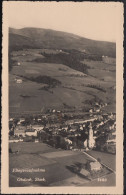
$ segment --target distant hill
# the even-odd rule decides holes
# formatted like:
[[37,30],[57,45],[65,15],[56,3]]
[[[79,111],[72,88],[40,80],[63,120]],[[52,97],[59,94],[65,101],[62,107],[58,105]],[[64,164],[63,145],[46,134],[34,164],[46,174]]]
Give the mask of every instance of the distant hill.
[[36,28],[25,28],[19,29],[9,28],[9,49],[14,50],[26,48],[43,48],[62,49],[72,49],[83,50],[88,53],[92,54],[105,55],[112,57],[116,57],[116,44],[111,42],[99,41],[92,40],[88,39],[69,33],[58,31],[48,29]]

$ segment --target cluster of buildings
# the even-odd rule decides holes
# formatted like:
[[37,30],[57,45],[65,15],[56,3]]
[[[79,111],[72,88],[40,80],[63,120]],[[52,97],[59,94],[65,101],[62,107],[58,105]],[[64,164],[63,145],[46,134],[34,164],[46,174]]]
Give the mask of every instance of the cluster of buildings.
[[[38,136],[38,132],[42,132],[44,127],[41,125],[22,125],[22,124],[23,121],[22,120],[22,118],[17,124],[16,126],[15,124],[11,126],[10,130],[10,134],[14,136],[14,137],[18,139],[19,138],[23,138],[27,136],[31,136],[36,137]],[[15,143],[15,139],[13,139],[14,141]],[[20,122],[21,120],[22,122],[21,122]],[[10,137],[12,138],[12,136]],[[12,139],[11,140],[12,143]],[[19,140],[20,142],[20,139]]]
[[100,112],[102,108],[106,107],[108,104],[106,103],[100,103],[96,102],[89,110],[89,112],[90,114],[95,112],[98,113]]
[[34,118],[31,124],[25,124],[25,118],[19,118],[15,124],[14,122],[15,118],[10,118],[9,123],[10,128],[9,132],[10,138],[10,142],[16,142],[20,141],[33,140],[36,142],[43,141],[43,140],[49,144],[53,142],[52,146],[55,146],[57,140],[62,140],[62,142],[64,142],[63,146],[67,145],[68,146],[64,148],[76,150],[81,149],[89,150],[90,149],[97,149],[101,151],[106,151],[110,152],[115,153],[116,149],[116,125],[115,114],[112,113],[110,114],[97,115],[96,117],[92,117],[86,120],[81,119],[77,119],[73,121],[69,120],[62,124],[58,123],[47,123],[44,125],[41,123],[43,119],[44,120],[43,116],[38,118],[37,117],[36,123]]

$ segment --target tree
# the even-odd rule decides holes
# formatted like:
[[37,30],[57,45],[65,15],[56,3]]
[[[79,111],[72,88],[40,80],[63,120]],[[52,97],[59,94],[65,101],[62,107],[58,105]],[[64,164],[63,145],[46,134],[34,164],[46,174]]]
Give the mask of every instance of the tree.
[[77,143],[78,148],[80,149],[84,148],[84,142],[80,140],[78,140]]
[[63,139],[65,138],[61,138],[60,142],[60,146],[61,148],[66,150],[67,148],[68,150],[68,143]]
[[9,153],[13,153],[11,148],[9,148]]

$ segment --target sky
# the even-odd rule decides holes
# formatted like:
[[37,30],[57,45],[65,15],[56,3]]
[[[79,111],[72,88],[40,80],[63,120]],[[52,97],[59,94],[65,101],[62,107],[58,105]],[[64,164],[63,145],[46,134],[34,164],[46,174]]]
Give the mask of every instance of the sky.
[[116,41],[116,33],[117,11],[117,3],[111,2],[106,3],[98,2],[41,2],[35,2],[11,1],[7,3],[8,25],[14,28],[35,27],[40,28],[51,29],[60,31],[69,32],[83,37],[92,39],[97,40],[109,41],[114,42]]

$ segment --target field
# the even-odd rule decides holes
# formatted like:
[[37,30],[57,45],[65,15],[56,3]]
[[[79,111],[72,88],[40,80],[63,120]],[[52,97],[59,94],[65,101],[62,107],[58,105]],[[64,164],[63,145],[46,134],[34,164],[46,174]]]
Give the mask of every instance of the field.
[[[12,59],[20,63],[20,65],[14,66],[10,72],[9,77],[9,93],[10,91],[9,99],[10,113],[17,113],[15,112],[21,113],[25,111],[31,112],[35,112],[43,110],[49,107],[51,108],[62,109],[64,104],[68,105],[71,107],[75,106],[76,108],[83,107],[86,100],[90,100],[96,97],[101,98],[105,102],[112,104],[114,110],[115,104],[115,90],[112,90],[113,87],[115,87],[115,66],[105,64],[102,62],[93,61],[89,61],[85,60],[84,63],[89,66],[88,73],[89,74],[85,74],[79,71],[73,69],[67,66],[62,64],[46,63],[41,63],[33,62],[34,59],[43,58],[43,56],[39,54],[42,52],[50,53],[54,53],[54,54],[59,52],[58,50],[48,49],[28,49],[26,50],[12,51]],[[29,78],[33,77],[35,78],[39,76],[44,76],[46,75],[57,80],[61,82],[61,85],[49,88],[46,91],[44,87],[48,87],[48,85],[43,83],[38,83],[34,81],[29,80]],[[15,82],[18,77],[24,81],[19,84]],[[97,86],[100,86],[100,88],[105,89],[106,93],[102,91],[97,89]],[[96,88],[89,87],[95,83]]]
[[[88,161],[92,161],[90,160],[92,159],[83,153],[78,151],[67,151],[55,149],[50,147],[45,144],[41,143],[29,143],[25,142],[23,143],[10,143],[9,148],[10,146],[13,152],[14,153],[10,153],[9,159],[10,165],[9,164],[10,170],[9,169],[10,173],[9,183],[11,187],[22,186],[61,186],[65,185],[66,186],[68,185],[73,186],[86,185],[90,182],[87,178],[80,176],[76,174],[72,171],[73,166],[77,166],[82,163],[83,164],[84,164]],[[27,182],[19,181],[16,180],[19,178],[31,178],[31,181]],[[40,171],[22,172],[21,172],[23,169],[44,170],[46,170],[42,172]],[[35,178],[45,178],[45,181],[35,181]],[[17,169],[16,168],[21,171],[19,172],[14,172],[13,169]],[[15,153],[18,149],[20,153]]]

